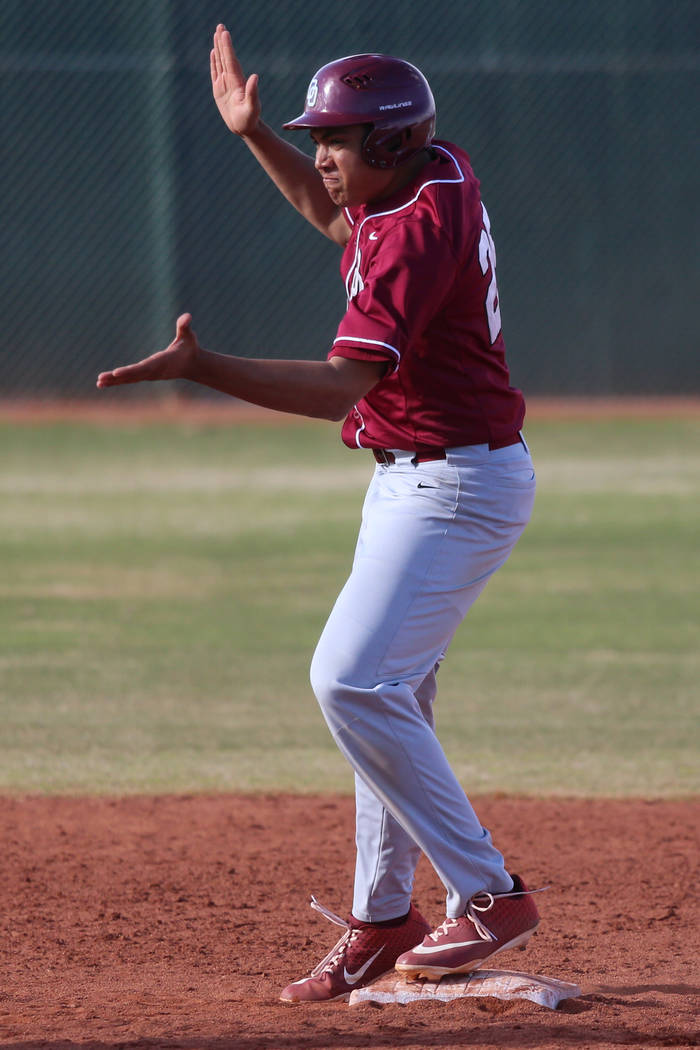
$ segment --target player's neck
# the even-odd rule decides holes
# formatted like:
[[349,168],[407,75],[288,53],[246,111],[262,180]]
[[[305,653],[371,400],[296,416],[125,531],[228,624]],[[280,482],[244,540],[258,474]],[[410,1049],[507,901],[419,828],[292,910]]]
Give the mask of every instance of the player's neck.
[[373,205],[393,196],[415,180],[419,173],[431,160],[429,149],[425,149],[395,170],[394,177],[382,190],[378,195],[367,201],[367,205]]

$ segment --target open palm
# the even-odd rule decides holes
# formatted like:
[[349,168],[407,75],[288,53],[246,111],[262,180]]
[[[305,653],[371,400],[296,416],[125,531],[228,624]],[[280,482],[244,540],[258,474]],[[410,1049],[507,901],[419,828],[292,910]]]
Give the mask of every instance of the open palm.
[[261,110],[258,92],[258,77],[255,73],[246,79],[234,50],[230,34],[223,24],[219,24],[215,31],[210,59],[213,96],[220,113],[229,130],[239,135],[244,135],[253,131],[258,124]]
[[110,386],[130,384],[138,382],[190,378],[196,357],[200,349],[196,336],[191,328],[192,317],[188,312],[177,318],[175,339],[165,349],[131,365],[121,366],[98,375],[97,386],[101,388]]

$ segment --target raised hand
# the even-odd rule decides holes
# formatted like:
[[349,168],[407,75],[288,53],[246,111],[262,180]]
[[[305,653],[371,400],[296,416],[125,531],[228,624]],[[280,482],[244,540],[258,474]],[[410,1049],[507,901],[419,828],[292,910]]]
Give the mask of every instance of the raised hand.
[[195,362],[200,349],[195,335],[191,328],[192,316],[186,313],[177,318],[175,339],[165,349],[150,356],[139,362],[102,373],[98,376],[97,383],[98,388],[141,382],[185,378],[192,378],[195,373]]
[[234,50],[230,34],[223,24],[218,24],[213,39],[213,48],[210,55],[211,75],[213,96],[220,113],[229,130],[238,135],[245,135],[253,132],[259,123],[261,108],[258,92],[258,74],[253,74],[246,79]]

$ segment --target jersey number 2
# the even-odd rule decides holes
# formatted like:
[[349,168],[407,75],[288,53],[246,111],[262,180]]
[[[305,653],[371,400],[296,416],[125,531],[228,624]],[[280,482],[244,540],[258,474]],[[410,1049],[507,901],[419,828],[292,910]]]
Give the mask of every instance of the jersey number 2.
[[488,287],[485,306],[491,344],[495,342],[502,328],[499,300],[496,277],[496,252],[490,229],[490,221],[485,207],[482,202],[483,224],[479,245],[479,259],[482,275],[486,275],[490,267],[492,276]]

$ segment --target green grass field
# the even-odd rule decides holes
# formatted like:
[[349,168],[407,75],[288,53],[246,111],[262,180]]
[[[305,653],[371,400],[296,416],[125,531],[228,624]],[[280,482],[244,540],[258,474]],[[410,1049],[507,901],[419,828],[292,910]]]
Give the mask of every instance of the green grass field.
[[[109,428],[78,424],[0,425],[0,592],[0,705],[0,790],[12,792],[133,792],[227,790],[352,790],[351,776],[328,734],[308,685],[308,666],[323,620],[349,568],[363,493],[373,461],[344,449],[332,424],[253,426],[122,425]],[[540,483],[534,519],[510,562],[492,582],[463,625],[441,672],[438,729],[465,788],[472,793],[671,796],[697,794],[696,738],[700,669],[700,419],[536,422],[527,427]]]

